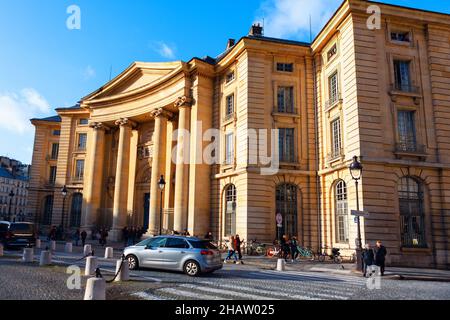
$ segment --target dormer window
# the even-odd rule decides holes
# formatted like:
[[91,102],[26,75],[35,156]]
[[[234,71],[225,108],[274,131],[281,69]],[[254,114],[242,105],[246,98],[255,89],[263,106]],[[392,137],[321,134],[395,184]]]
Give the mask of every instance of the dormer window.
[[410,32],[394,31],[392,32],[391,33],[391,39],[392,41],[405,42],[409,43],[411,41],[410,36]]
[[277,63],[277,71],[284,72],[293,72],[293,63]]
[[226,82],[227,84],[230,83],[235,80],[235,72],[233,71],[229,73],[226,76]]
[[88,125],[89,122],[88,119],[83,118],[79,120],[79,125]]
[[337,51],[337,44],[334,44],[332,48],[327,52],[327,58],[329,62],[335,55],[336,57]]

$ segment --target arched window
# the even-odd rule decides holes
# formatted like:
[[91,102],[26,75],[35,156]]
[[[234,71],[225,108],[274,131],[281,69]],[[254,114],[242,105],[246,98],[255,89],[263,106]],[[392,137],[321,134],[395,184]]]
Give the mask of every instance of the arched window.
[[348,224],[348,212],[347,191],[347,187],[344,181],[340,180],[335,186],[334,195],[335,193],[335,217],[336,243],[349,243]]
[[75,193],[72,198],[71,207],[71,209],[70,226],[76,228],[80,227],[81,223],[82,205],[83,199],[83,195],[80,193]]
[[44,198],[44,208],[41,223],[44,225],[51,225],[52,221],[52,215],[54,198],[53,195],[49,195]]
[[280,184],[276,189],[276,214],[280,213],[283,218],[282,227],[277,227],[277,239],[280,239],[283,235],[287,235],[289,237],[298,236],[297,223],[297,196],[298,190],[297,186],[290,184]]
[[410,177],[405,177],[400,180],[398,188],[399,198],[400,217],[401,235],[402,247],[426,247],[424,213],[424,199],[422,185],[414,179]]
[[234,235],[236,234],[236,203],[237,199],[236,194],[236,188],[233,184],[226,187],[224,194],[225,200],[225,229],[224,227],[225,236]]

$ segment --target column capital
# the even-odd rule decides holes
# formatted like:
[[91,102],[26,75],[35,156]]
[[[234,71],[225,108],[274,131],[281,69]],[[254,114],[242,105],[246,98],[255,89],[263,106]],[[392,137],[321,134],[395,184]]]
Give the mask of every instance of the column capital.
[[109,130],[110,128],[104,124],[100,122],[90,122],[89,125],[89,127],[95,130]]
[[168,119],[172,117],[173,117],[173,113],[170,112],[162,108],[158,108],[160,109],[156,109],[150,112],[151,116],[155,118],[164,117]]
[[136,127],[137,125],[136,123],[131,120],[127,118],[121,118],[115,122],[115,125],[118,126],[125,126]]
[[175,102],[174,105],[176,108],[187,107],[191,107],[192,105],[192,99],[186,96],[181,96],[183,97],[179,97]]

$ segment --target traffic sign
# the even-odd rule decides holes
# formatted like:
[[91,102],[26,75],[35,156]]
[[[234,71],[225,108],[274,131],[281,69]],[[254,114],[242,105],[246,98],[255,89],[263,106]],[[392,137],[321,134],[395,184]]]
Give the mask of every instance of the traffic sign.
[[282,225],[283,219],[282,215],[280,214],[282,213],[277,213],[276,217],[276,221],[278,225]]
[[351,213],[352,216],[367,217],[369,216],[369,212],[365,211],[362,211],[352,210]]

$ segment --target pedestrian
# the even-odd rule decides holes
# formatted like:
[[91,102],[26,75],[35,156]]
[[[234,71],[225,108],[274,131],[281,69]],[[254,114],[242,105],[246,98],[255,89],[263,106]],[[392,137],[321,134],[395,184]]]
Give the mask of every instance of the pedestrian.
[[285,235],[283,235],[281,241],[280,240],[282,255],[282,256],[286,263],[287,261],[287,259],[290,252],[290,249],[287,236]]
[[212,241],[213,240],[213,236],[211,231],[209,231],[204,237],[205,241],[206,240]]
[[106,229],[102,229],[100,236],[100,237],[101,244],[103,247],[106,246],[107,242],[108,233]]
[[235,242],[235,238],[232,236],[230,236],[228,243],[227,241],[228,255],[224,261],[224,263],[225,263],[233,257],[234,257],[234,263],[236,263],[238,259],[236,255],[234,244]]
[[299,253],[298,246],[298,242],[296,237],[294,235],[291,239],[290,243],[291,251],[291,258],[293,263],[298,257],[300,252]]
[[122,230],[122,236],[124,243],[124,247],[127,247],[128,245],[128,243],[129,231],[127,226],[125,226]]
[[131,245],[137,244],[136,243],[136,229],[135,227],[131,227],[130,233],[129,237],[130,235]]
[[387,253],[387,249],[383,246],[381,241],[379,239],[376,243],[376,246],[374,250],[375,262],[375,264],[379,267],[381,272],[381,276],[384,276],[385,270],[385,260]]
[[86,243],[87,233],[85,230],[83,230],[80,235],[81,235],[82,245],[84,247]]
[[235,246],[234,246],[236,251],[238,255],[239,262],[242,264],[243,264],[242,259],[241,246],[242,242],[239,236],[240,235],[236,235],[235,240],[234,239]]
[[75,247],[76,246],[78,246],[80,238],[80,231],[81,230],[77,229],[74,234]]
[[363,277],[366,277],[368,268],[374,265],[375,260],[374,255],[374,251],[370,248],[370,244],[366,244],[365,248],[362,253],[363,269]]

